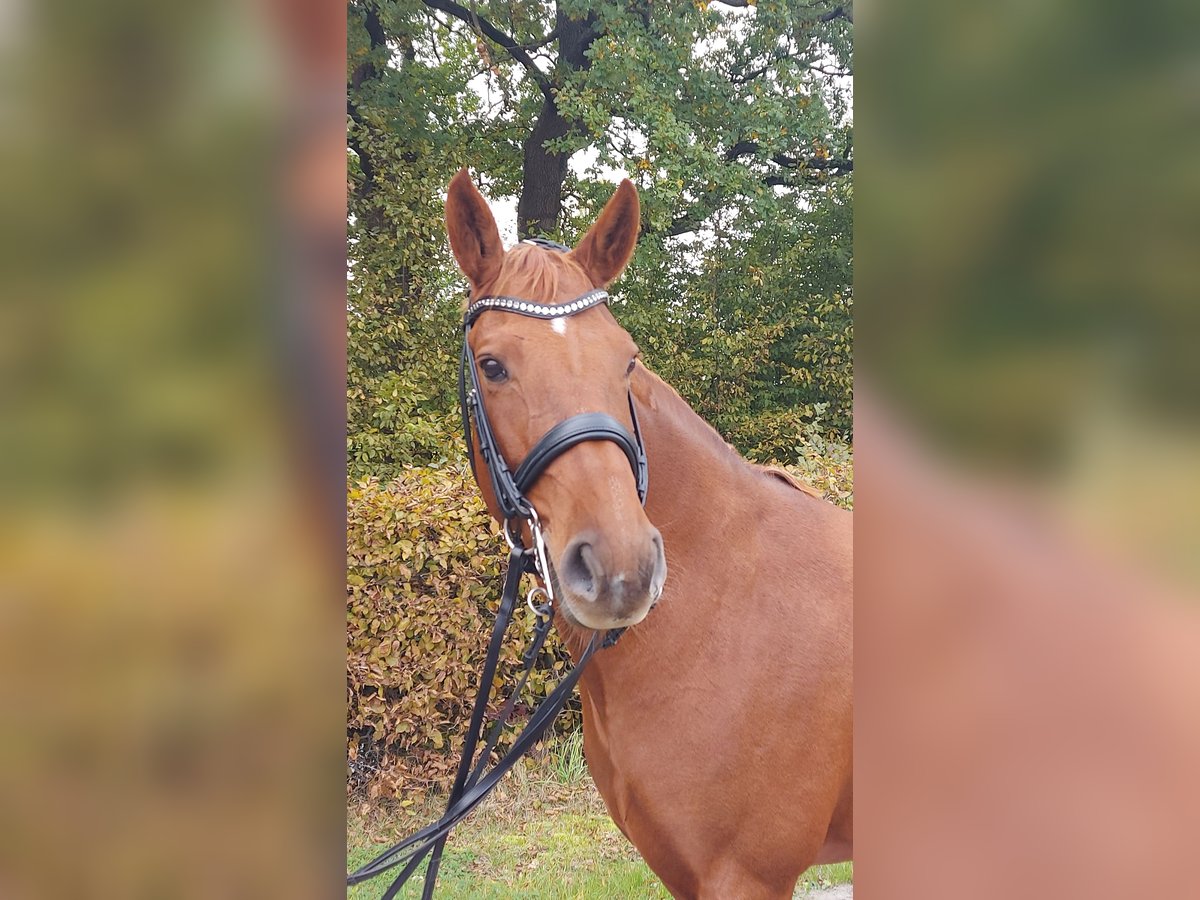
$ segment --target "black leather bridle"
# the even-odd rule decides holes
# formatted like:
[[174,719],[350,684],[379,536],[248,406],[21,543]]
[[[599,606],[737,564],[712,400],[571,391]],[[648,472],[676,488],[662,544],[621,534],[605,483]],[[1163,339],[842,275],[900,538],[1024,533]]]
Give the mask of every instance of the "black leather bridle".
[[[648,465],[631,388],[626,394],[633,431],[632,436],[619,421],[602,412],[579,413],[553,426],[537,441],[514,472],[501,452],[484,405],[477,367],[469,341],[471,328],[480,316],[492,310],[544,320],[552,320],[575,315],[609,300],[608,292],[595,288],[570,301],[551,305],[516,297],[492,296],[473,300],[465,310],[458,387],[464,438],[473,475],[479,483],[472,438],[472,422],[478,438],[479,452],[487,470],[495,500],[504,521],[504,533],[511,549],[521,545],[521,522],[528,526],[533,542],[529,568],[542,579],[547,605],[554,605],[553,578],[538,514],[527,493],[550,463],[581,442],[608,441],[616,444],[624,453],[632,469],[640,502],[645,505],[648,481]],[[525,242],[561,252],[569,250],[563,244],[536,237]],[[613,645],[624,629],[614,629],[606,635],[604,647]]]
[[482,400],[477,368],[469,343],[470,328],[482,313],[494,310],[547,320],[573,315],[607,301],[610,295],[597,288],[563,304],[547,305],[512,297],[487,297],[471,303],[464,315],[464,329],[459,379],[459,397],[469,461],[477,479],[471,434],[473,418],[481,455],[487,468],[496,501],[504,520],[528,519],[533,508],[526,495],[528,491],[551,462],[577,444],[588,441],[610,441],[618,445],[627,457],[635,477],[639,498],[644,505],[647,488],[647,462],[632,394],[628,393],[628,403],[633,429],[633,436],[616,420],[607,414],[595,412],[577,414],[555,425],[536,443],[514,473],[501,454]]
[[[501,311],[547,320],[574,315],[608,300],[608,293],[597,288],[563,304],[549,305],[514,297],[487,297],[472,302],[465,311],[458,387],[464,435],[472,471],[479,482],[473,449],[472,422],[499,511],[504,519],[504,533],[510,549],[508,569],[460,762],[444,815],[435,822],[399,842],[347,877],[348,886],[366,881],[400,864],[405,866],[383,895],[384,900],[394,897],[426,856],[430,857],[421,898],[431,900],[444,844],[451,829],[484,799],[519,758],[532,749],[566,703],[588,660],[597,650],[614,645],[624,629],[611,629],[602,638],[595,634],[576,663],[535,710],[507,753],[488,770],[486,766],[546,639],[553,616],[553,578],[537,511],[526,495],[549,464],[576,445],[589,441],[608,441],[619,445],[631,465],[640,501],[645,504],[648,478],[646,455],[631,391],[628,396],[633,435],[611,415],[595,412],[577,414],[555,425],[540,438],[514,472],[500,451],[482,399],[477,369],[468,339],[473,324],[485,311]],[[535,614],[534,634],[523,658],[524,667],[516,687],[494,721],[477,761],[476,754],[504,636],[514,611],[524,573],[537,573],[544,586],[531,589],[526,601]],[[529,242],[562,252],[569,248],[548,240],[534,239]],[[525,548],[520,523],[527,524],[535,546]],[[540,594],[544,602],[533,603]]]

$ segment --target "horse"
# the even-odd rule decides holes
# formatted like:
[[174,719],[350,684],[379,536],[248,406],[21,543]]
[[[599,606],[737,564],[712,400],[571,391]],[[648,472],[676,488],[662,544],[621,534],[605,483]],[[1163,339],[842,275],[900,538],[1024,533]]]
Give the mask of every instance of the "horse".
[[[553,426],[581,413],[603,413],[644,441],[649,483],[643,507],[627,453],[611,440],[584,440],[554,458],[526,493],[540,520],[555,595],[554,626],[576,662],[597,631],[628,629],[618,643],[593,655],[579,682],[586,763],[609,814],[672,895],[678,898],[790,898],[800,874],[814,863],[849,860],[852,852],[852,516],[781,473],[748,463],[641,361],[637,346],[604,303],[592,303],[559,317],[515,315],[485,308],[467,334],[483,405],[505,464],[514,470]],[[640,228],[639,198],[632,182],[624,179],[574,250],[522,242],[506,252],[490,208],[464,167],[448,186],[445,213],[450,247],[470,286],[469,305],[488,298],[521,298],[540,307],[561,305],[612,284],[631,258]],[[471,447],[477,484],[493,517],[504,520],[475,432]]]

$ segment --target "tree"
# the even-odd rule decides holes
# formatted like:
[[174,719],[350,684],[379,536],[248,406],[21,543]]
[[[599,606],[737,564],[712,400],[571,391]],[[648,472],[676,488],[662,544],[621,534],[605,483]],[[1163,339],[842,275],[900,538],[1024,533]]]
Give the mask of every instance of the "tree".
[[[637,256],[619,287],[623,319],[655,365],[682,388],[685,396],[746,451],[763,441],[780,449],[787,443],[758,434],[769,420],[794,433],[797,422],[816,422],[826,431],[849,435],[850,174],[854,165],[846,86],[850,73],[851,6],[828,1],[666,3],[661,0],[565,0],[523,3],[440,0],[351,0],[348,95],[351,166],[351,452],[375,472],[406,459],[432,461],[442,426],[453,408],[453,329],[461,296],[440,228],[444,183],[459,166],[469,164],[490,195],[517,197],[518,233],[574,241],[611,191],[611,169],[633,176],[643,199],[643,230]],[[397,415],[420,419],[419,434],[397,427]],[[395,404],[406,387],[411,402]]]

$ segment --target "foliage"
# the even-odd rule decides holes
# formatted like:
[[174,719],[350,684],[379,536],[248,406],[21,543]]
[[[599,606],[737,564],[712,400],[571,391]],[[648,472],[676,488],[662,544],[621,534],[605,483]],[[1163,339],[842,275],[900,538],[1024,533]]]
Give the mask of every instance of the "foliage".
[[[451,327],[437,321],[415,331],[410,321],[402,317],[386,318],[375,306],[355,312],[348,318],[348,332],[356,353],[348,365],[347,413],[349,418],[348,467],[350,474],[394,476],[404,464],[439,464],[462,456],[456,439],[461,429],[455,392],[457,355],[446,349],[455,345]],[[395,358],[405,359],[407,364],[396,367]],[[435,330],[440,336],[434,339],[424,336]]]
[[[462,282],[449,255],[441,222],[445,184],[454,171],[467,164],[493,201],[547,192],[557,213],[544,231],[569,243],[577,240],[610,194],[614,170],[634,178],[642,198],[643,228],[636,257],[615,290],[615,309],[657,371],[743,452],[763,459],[766,443],[780,462],[799,462],[797,424],[846,441],[851,437],[852,130],[847,96],[852,12],[847,4],[766,0],[749,9],[717,2],[647,3],[642,0],[562,0],[513,4],[492,0],[467,6],[436,0],[350,0],[349,14],[350,259],[348,361],[348,453],[351,476],[395,477],[405,465],[435,465],[460,458],[453,391]],[[552,173],[544,152],[573,164]],[[547,123],[562,125],[541,142]]]
[[798,456],[797,462],[784,466],[795,477],[814,488],[826,499],[845,509],[853,509],[854,499],[853,472],[853,454],[849,446],[820,435],[812,425],[806,426],[801,440],[793,449]]
[[746,456],[761,460],[798,461],[800,432],[811,423],[821,435],[847,440],[851,434],[852,375],[851,260],[848,248],[838,243],[838,235],[850,231],[850,186],[826,185],[826,203],[817,213],[781,212],[747,236],[735,223],[715,236],[702,255],[680,260],[644,238],[633,265],[618,287],[617,314],[642,348],[649,365]]
[[[394,477],[405,464],[437,464],[458,454],[454,441],[456,336],[461,288],[444,236],[442,201],[447,174],[464,164],[464,132],[453,123],[468,121],[477,110],[478,98],[465,87],[471,73],[459,53],[437,60],[403,51],[393,59],[394,41],[411,50],[415,34],[425,26],[418,3],[350,4],[348,57],[351,85],[350,157],[347,366],[348,467],[352,476]],[[389,41],[377,46],[368,31],[385,27]],[[381,21],[364,24],[368,9]]]
[[[394,793],[398,785],[446,784],[458,755],[502,587],[504,557],[501,538],[467,472],[455,469],[406,469],[402,477],[384,485],[372,478],[351,485],[348,494],[347,696],[351,787],[365,787],[371,796]],[[511,685],[520,666],[520,656],[531,631],[531,619],[518,610],[501,654],[498,683]],[[540,700],[570,660],[552,635],[530,680],[528,695]],[[577,708],[561,716],[557,725],[568,730],[580,722]],[[500,746],[512,741],[512,729]]]

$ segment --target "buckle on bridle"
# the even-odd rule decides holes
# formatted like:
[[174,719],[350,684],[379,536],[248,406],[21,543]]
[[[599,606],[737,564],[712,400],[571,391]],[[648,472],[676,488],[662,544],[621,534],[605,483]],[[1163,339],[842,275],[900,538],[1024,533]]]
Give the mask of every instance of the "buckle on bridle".
[[[552,616],[553,608],[551,600],[547,591],[540,586],[536,585],[531,588],[527,594],[526,599],[527,606],[537,619],[548,619]],[[534,599],[539,596],[544,597],[545,601],[541,603],[535,604]]]
[[525,548],[519,534],[513,535],[512,524],[515,519],[504,520],[503,535],[511,551],[520,549],[526,562],[526,570],[540,577],[544,587],[534,586],[527,598],[527,603],[536,615],[548,615],[549,613],[539,613],[532,603],[532,597],[535,591],[541,593],[546,599],[544,605],[549,611],[554,605],[553,585],[549,559],[544,535],[536,509],[529,505],[527,513],[521,514],[529,528],[533,539],[533,547]]

